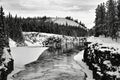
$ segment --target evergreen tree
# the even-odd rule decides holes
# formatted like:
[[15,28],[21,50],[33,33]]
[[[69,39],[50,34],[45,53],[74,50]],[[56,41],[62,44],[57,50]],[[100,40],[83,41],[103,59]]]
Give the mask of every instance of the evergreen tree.
[[118,19],[117,24],[117,30],[119,30],[120,28],[119,24],[120,26],[120,0],[118,0],[117,9],[117,15]]
[[117,16],[116,13],[116,4],[114,0],[108,0],[107,3],[107,21],[108,25],[107,25],[109,33],[109,36],[113,37],[115,34],[115,28],[116,16]]
[[103,33],[100,31],[104,30],[106,21],[106,12],[105,5],[106,4],[102,3],[99,5],[98,6],[96,9],[96,13],[95,24],[95,32],[96,36],[99,36],[99,34]]
[[99,5],[98,6],[96,10],[96,17],[95,22],[96,26],[101,25],[99,24],[104,24],[105,22],[105,20],[106,12],[104,3]]
[[4,8],[0,7],[0,48],[2,48],[6,46],[6,40],[7,40],[5,32],[5,28],[4,19],[4,14],[3,9]]
[[120,20],[120,0],[118,0],[117,10],[119,11],[117,13],[118,17],[119,22]]

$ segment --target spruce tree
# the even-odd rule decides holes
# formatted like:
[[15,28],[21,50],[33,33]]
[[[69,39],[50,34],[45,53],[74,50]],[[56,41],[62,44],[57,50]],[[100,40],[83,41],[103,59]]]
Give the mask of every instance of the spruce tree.
[[98,6],[96,10],[96,17],[95,22],[96,26],[101,25],[99,24],[104,24],[105,22],[105,20],[106,12],[104,3],[99,5]]
[[108,26],[109,36],[113,37],[115,34],[115,29],[116,15],[116,8],[115,1],[113,0],[108,0],[107,3],[107,20],[108,24],[107,28]]
[[4,14],[3,9],[4,8],[0,7],[0,48],[6,47],[5,46],[5,31],[4,18]]
[[119,11],[117,13],[118,17],[119,22],[120,20],[120,0],[118,0],[117,10]]
[[106,20],[106,11],[104,3],[100,3],[102,4],[98,5],[97,9],[96,7],[96,12],[95,25],[95,32],[96,36],[99,36],[100,33],[102,33],[101,30],[104,29],[105,25],[104,27]]
[[4,16],[3,8],[1,6],[0,8],[0,58],[1,60],[1,55],[2,57],[4,47],[8,47],[9,45],[8,39],[5,32],[5,26],[4,19],[5,21]]

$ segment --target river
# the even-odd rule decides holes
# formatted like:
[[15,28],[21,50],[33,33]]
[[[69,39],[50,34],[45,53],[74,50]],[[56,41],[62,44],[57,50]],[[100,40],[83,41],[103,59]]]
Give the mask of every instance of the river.
[[50,47],[41,54],[36,61],[29,63],[25,65],[25,69],[18,72],[13,75],[12,78],[14,80],[85,80],[86,77],[84,72],[82,70],[81,66],[74,60],[74,56],[78,54],[80,51],[84,49],[84,48],[83,44],[79,43],[80,44],[67,43],[65,44],[63,44],[59,47]]

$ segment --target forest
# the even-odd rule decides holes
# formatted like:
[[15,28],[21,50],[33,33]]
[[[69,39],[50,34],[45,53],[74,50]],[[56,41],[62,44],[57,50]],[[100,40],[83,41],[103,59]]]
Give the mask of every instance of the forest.
[[[87,35],[86,32],[87,34],[87,29],[84,29],[86,28],[84,24],[80,21],[79,23],[78,20],[74,20],[74,19],[70,17],[66,17],[65,19],[71,20],[79,24],[80,26],[73,26],[66,24],[67,25],[62,25],[52,22],[46,20],[50,18],[51,17],[42,16],[44,17],[35,17],[31,18],[29,17],[25,18],[17,17],[17,14],[14,18],[9,12],[9,15],[5,16],[4,20],[5,22],[6,29],[6,33],[7,33],[9,37],[16,41],[17,40],[18,40],[17,42],[21,41],[25,41],[24,40],[22,36],[23,35],[22,32],[37,32],[48,33],[57,34],[71,36],[79,36],[79,37]],[[85,27],[84,28],[80,27],[81,26]]]
[[95,26],[89,31],[93,31],[92,34],[95,34],[96,37],[100,35],[105,35],[105,37],[109,36],[113,38],[114,38],[118,37],[118,33],[120,30],[120,0],[117,1],[113,0],[109,0],[105,3],[102,3],[97,6],[96,11]]

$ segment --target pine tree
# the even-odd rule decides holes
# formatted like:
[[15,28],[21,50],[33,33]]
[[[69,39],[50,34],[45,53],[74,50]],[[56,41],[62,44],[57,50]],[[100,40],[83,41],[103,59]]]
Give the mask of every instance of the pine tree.
[[101,32],[102,34],[101,29],[104,29],[105,25],[104,27],[106,20],[106,12],[105,5],[106,4],[102,3],[99,5],[98,6],[96,9],[96,13],[95,24],[95,29],[96,33],[95,31],[96,36],[100,36],[99,35]]
[[5,31],[4,18],[4,14],[2,6],[0,9],[0,48],[6,47],[4,46],[6,45],[5,43],[6,37],[5,39],[6,36]]
[[116,9],[116,5],[114,4],[116,4],[114,0],[108,0],[107,3],[107,19],[108,27],[107,25],[109,32],[109,36],[113,37],[115,34],[115,28],[116,16],[117,16],[116,13],[117,12]]
[[117,10],[119,11],[117,13],[118,17],[119,22],[120,20],[120,0],[118,0]]

